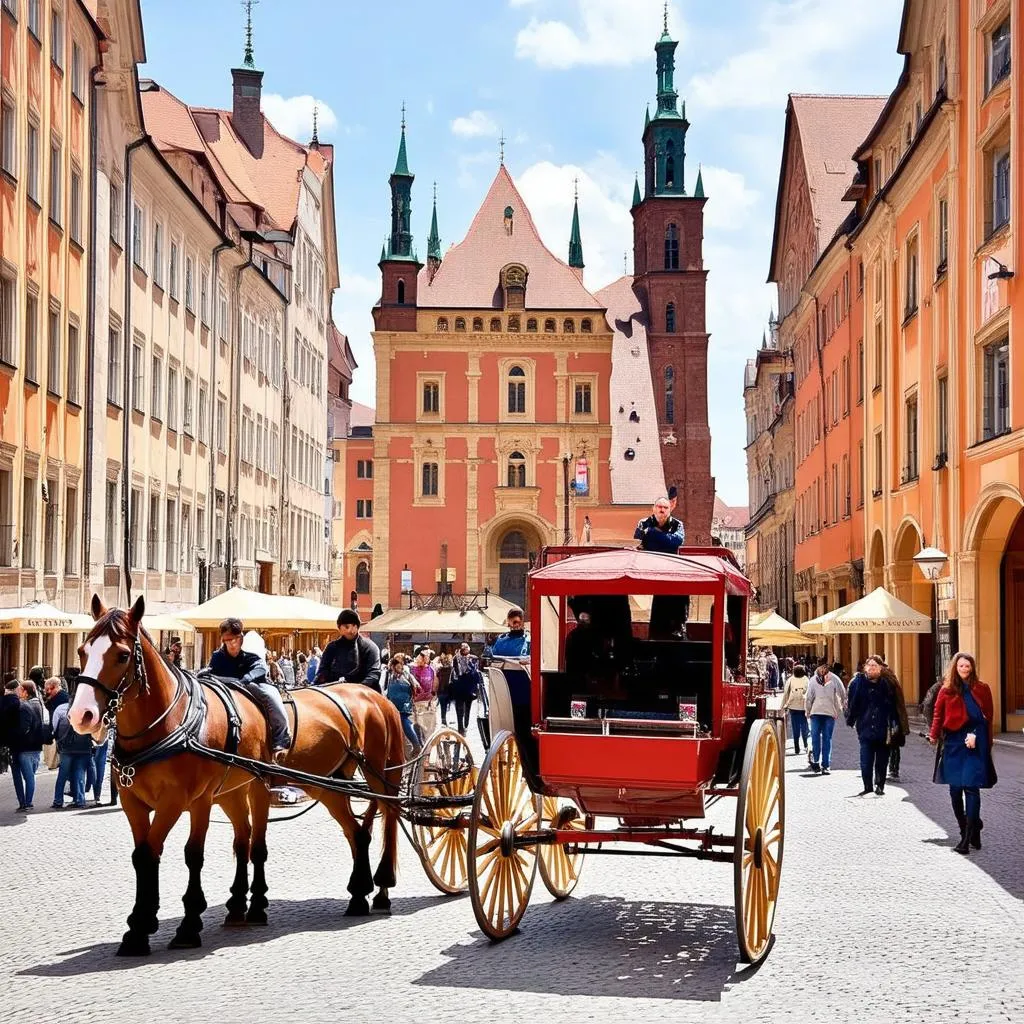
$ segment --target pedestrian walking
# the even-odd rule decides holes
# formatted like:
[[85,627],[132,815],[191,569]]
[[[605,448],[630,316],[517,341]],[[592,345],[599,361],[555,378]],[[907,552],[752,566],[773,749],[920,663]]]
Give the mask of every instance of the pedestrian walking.
[[836,719],[843,714],[846,696],[841,680],[828,670],[828,662],[821,658],[814,675],[810,678],[805,698],[805,710],[810,724],[811,746],[809,765],[814,774],[829,775],[833,734]]
[[981,789],[991,788],[998,781],[992,757],[993,700],[990,688],[978,678],[975,659],[969,654],[960,651],[952,659],[937,697],[928,742],[940,744],[937,752],[933,782],[948,785],[952,808],[960,829],[960,841],[954,848],[957,853],[967,855],[972,847],[981,850]]
[[94,806],[100,806],[102,802],[101,796],[110,746],[109,732],[104,734],[103,742],[98,742],[94,739],[90,762],[87,766],[86,789],[86,796],[90,790],[93,795]]
[[311,686],[315,680],[320,667],[321,655],[321,651],[318,646],[314,646],[307,662],[305,682]]
[[808,682],[806,671],[802,665],[797,665],[793,669],[784,687],[782,699],[782,709],[789,712],[794,744],[794,753],[799,755],[801,739],[805,751],[809,751],[809,728],[805,705]]
[[442,725],[447,726],[447,713],[452,700],[451,684],[453,667],[453,660],[450,654],[442,653],[433,666],[437,680],[437,694]]
[[10,751],[12,776],[19,812],[33,809],[35,786],[35,775],[38,768],[43,742],[44,725],[42,714],[42,702],[38,700],[35,685],[30,681],[19,685],[17,679],[7,681],[0,709],[0,744]]
[[42,761],[48,769],[55,769],[58,763],[59,755],[53,736],[52,727],[53,717],[58,707],[69,702],[69,696],[61,681],[60,677],[54,676],[46,680],[44,684],[44,704],[49,716],[50,727],[44,729],[44,744],[42,754]]
[[901,690],[898,680],[879,655],[873,655],[864,660],[863,670],[851,684],[846,720],[848,725],[856,728],[860,749],[860,765],[863,787],[860,795],[883,795],[891,745],[905,741],[907,729],[905,706],[900,716]]
[[70,704],[64,704],[57,709],[52,727],[60,755],[60,761],[51,807],[59,810],[64,808],[64,795],[65,785],[70,783],[73,807],[82,808],[86,807],[85,794],[88,765],[92,758],[93,741],[91,736],[77,733],[72,726],[69,717]]
[[778,659],[773,650],[768,649],[766,656],[766,680],[767,688],[770,693],[774,693],[779,689],[780,683],[780,668]]
[[457,728],[462,736],[466,736],[472,703],[483,692],[483,682],[478,660],[472,655],[469,644],[463,643],[453,661],[451,688],[456,710]]
[[436,730],[438,722],[436,698],[436,675],[430,663],[431,651],[425,646],[421,646],[416,651],[413,663],[409,668],[410,673],[414,680],[414,690],[413,697],[415,723],[422,742]]
[[294,687],[296,676],[295,666],[291,656],[291,651],[284,650],[281,655],[278,662],[284,681],[284,685],[289,688]]
[[403,731],[412,748],[414,756],[421,749],[422,743],[413,722],[415,683],[405,664],[405,656],[397,653],[389,660],[385,688],[387,698],[394,704],[400,715]]

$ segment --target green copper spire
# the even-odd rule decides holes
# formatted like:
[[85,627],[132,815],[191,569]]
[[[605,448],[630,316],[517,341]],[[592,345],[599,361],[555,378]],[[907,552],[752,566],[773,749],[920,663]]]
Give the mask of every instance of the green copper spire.
[[433,202],[433,206],[430,231],[428,238],[428,261],[433,260],[440,262],[442,258],[441,249],[441,245],[438,228],[437,217],[437,187],[435,181],[434,185]]
[[380,262],[384,262],[387,260],[386,243],[382,243],[382,247],[380,259]]
[[686,196],[684,180],[685,144],[688,124],[685,118],[685,103],[681,114],[679,107],[679,97],[674,82],[676,41],[672,39],[668,31],[668,13],[666,4],[663,20],[663,32],[655,45],[657,72],[657,99],[655,112],[645,123],[644,135],[645,163],[645,179],[644,196]]
[[583,270],[584,266],[583,252],[579,221],[578,198],[578,177],[574,183],[574,203],[568,257],[568,263],[570,267]]
[[407,158],[406,145],[406,132],[405,105],[403,102],[402,109],[401,136],[399,149],[393,176],[412,177],[409,170]]
[[699,166],[697,179],[695,187],[694,196],[696,198],[705,198],[704,187],[702,177],[702,172],[700,166]]
[[388,259],[415,260],[412,243],[411,220],[411,193],[414,176],[409,169],[406,148],[406,130],[405,107],[403,102],[401,126],[401,138],[395,169],[389,179],[392,199],[391,208],[391,230],[387,249]]
[[631,208],[639,206],[642,200],[639,187],[638,176],[635,176],[634,189],[633,198]]
[[669,36],[667,26],[667,7],[663,33],[656,45],[658,86],[656,119],[666,117],[678,117],[677,102],[679,97],[674,85],[675,53],[678,43]]
[[649,104],[645,108],[644,130],[646,130],[650,123],[650,119]]

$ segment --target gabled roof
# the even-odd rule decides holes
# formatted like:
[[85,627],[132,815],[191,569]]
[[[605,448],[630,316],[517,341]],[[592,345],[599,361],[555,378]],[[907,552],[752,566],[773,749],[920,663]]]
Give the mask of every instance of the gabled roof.
[[730,529],[743,529],[749,520],[749,509],[745,506],[728,506],[717,494],[714,501],[713,519],[718,521],[723,528]]
[[[512,262],[524,265],[529,272],[525,305],[530,309],[601,309],[601,304],[585,287],[574,271],[547,248],[540,237],[528,208],[506,168],[502,164],[464,239],[449,248],[432,281],[427,269],[421,270],[418,283],[418,305],[422,308],[501,308],[503,303],[499,277],[501,269]],[[511,234],[506,228],[505,211],[508,206],[513,210]]]
[[358,402],[352,402],[351,417],[350,423],[352,427],[360,427],[373,426],[375,423],[375,409]]
[[[775,214],[775,224],[768,281],[775,282],[782,276],[780,267],[785,186],[790,175],[802,172],[806,178],[817,235],[816,256],[823,252],[854,205],[843,197],[857,169],[853,156],[876,121],[886,101],[885,96],[809,95],[791,94],[788,102]],[[790,157],[798,139],[803,161],[803,167],[790,167]]]

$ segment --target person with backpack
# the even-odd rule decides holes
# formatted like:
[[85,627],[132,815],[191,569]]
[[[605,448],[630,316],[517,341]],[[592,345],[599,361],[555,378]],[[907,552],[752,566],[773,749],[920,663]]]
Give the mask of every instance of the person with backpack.
[[862,673],[858,674],[851,686],[846,722],[856,729],[860,746],[860,764],[863,786],[860,796],[871,794],[883,795],[891,746],[905,741],[908,725],[899,682],[880,655],[872,655],[865,659]]
[[35,774],[38,769],[44,737],[44,709],[34,682],[28,681],[19,685],[15,679],[6,683],[0,714],[3,718],[2,734],[0,743],[10,750],[13,783],[18,801],[18,811],[25,811],[33,809],[35,786]]
[[93,756],[93,740],[90,734],[82,735],[75,731],[69,719],[70,704],[64,704],[57,708],[52,726],[60,757],[60,761],[51,808],[60,810],[64,809],[64,787],[70,781],[73,806],[80,809],[86,807],[85,790],[88,768]]

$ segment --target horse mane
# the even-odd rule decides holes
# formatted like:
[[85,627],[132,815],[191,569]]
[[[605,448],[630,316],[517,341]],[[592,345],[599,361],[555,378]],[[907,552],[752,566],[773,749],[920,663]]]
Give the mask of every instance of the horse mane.
[[[99,618],[86,638],[86,642],[90,642],[103,635],[110,635],[116,642],[131,643],[136,639],[131,630],[129,613],[121,609],[113,608],[106,612]],[[137,629],[138,635],[144,638],[155,648],[152,638],[139,622]]]

